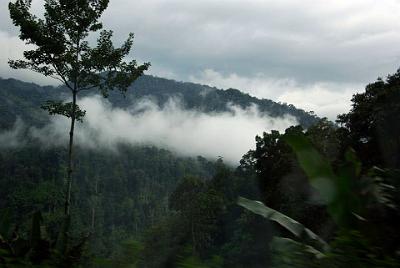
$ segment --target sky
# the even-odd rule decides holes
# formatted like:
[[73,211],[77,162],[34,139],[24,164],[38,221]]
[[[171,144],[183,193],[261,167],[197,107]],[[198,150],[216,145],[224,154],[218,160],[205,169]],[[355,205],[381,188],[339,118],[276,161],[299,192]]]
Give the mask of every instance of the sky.
[[[314,111],[319,115],[334,119],[337,114],[348,111],[352,94],[363,91],[366,84],[396,71],[399,66],[400,50],[400,1],[396,0],[243,0],[204,0],[200,1],[184,0],[110,0],[110,5],[101,18],[105,28],[114,30],[114,40],[116,44],[121,43],[127,36],[129,32],[135,32],[135,45],[131,56],[141,62],[151,62],[150,74],[182,81],[189,81],[224,88],[236,88],[257,97],[271,99],[275,101],[290,103],[307,111]],[[25,46],[18,38],[18,32],[9,19],[6,0],[0,0],[0,76],[4,78],[12,77],[41,84],[55,83],[29,72],[10,70],[7,65],[8,58],[19,58]],[[32,5],[34,12],[40,14],[43,0],[33,0]]]

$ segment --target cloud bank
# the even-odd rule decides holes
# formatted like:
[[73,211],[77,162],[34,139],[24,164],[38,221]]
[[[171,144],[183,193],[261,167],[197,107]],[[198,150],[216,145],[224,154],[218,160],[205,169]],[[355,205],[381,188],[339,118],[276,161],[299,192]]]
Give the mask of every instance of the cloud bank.
[[197,75],[193,75],[188,79],[193,82],[226,89],[231,88],[238,88],[254,97],[272,99],[284,103],[292,104],[307,111],[314,111],[317,115],[326,117],[334,121],[338,114],[348,111],[351,106],[351,98],[355,91],[362,91],[364,86],[362,84],[348,83],[316,82],[304,85],[299,83],[293,79],[275,79],[266,76],[260,73],[252,77],[245,77],[235,73],[224,75],[212,69],[207,69]]
[[[132,145],[151,145],[170,150],[182,156],[194,156],[201,155],[211,159],[215,159],[220,156],[227,162],[235,165],[248,150],[254,147],[254,138],[263,132],[274,129],[282,131],[288,127],[297,123],[295,119],[289,116],[281,118],[272,118],[265,114],[261,114],[255,106],[246,109],[242,109],[231,105],[228,112],[207,114],[192,110],[184,110],[177,100],[172,99],[162,109],[149,100],[144,100],[127,110],[113,107],[108,101],[98,96],[83,98],[79,103],[87,112],[84,122],[77,125],[76,134],[76,145],[93,150],[102,149],[115,151],[119,145],[127,144]],[[43,128],[30,128],[29,132],[31,137],[38,139],[46,146],[58,146],[67,144],[67,136],[69,123],[66,118],[57,116],[51,118],[51,122]],[[12,132],[0,134],[0,138],[14,136],[20,131],[17,126]]]

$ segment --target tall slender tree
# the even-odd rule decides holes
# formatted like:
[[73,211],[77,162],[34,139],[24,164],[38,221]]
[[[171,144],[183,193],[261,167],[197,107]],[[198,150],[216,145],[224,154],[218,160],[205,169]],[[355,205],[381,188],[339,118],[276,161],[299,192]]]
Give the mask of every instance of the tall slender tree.
[[24,51],[24,60],[9,60],[10,67],[16,69],[27,69],[58,80],[70,90],[73,102],[47,101],[42,107],[52,114],[58,114],[70,118],[67,177],[67,186],[65,200],[65,215],[70,215],[71,188],[73,169],[73,153],[74,131],[76,121],[82,121],[86,111],[81,110],[77,104],[77,95],[82,91],[92,90],[96,89],[100,90],[104,97],[108,97],[108,91],[115,89],[126,92],[129,86],[149,68],[149,62],[139,66],[135,60],[125,61],[124,58],[129,54],[133,44],[134,35],[130,33],[126,41],[119,47],[115,48],[111,40],[113,31],[101,30],[96,46],[91,47],[87,39],[89,35],[102,29],[103,25],[99,20],[102,14],[109,4],[109,0],[44,0],[44,18],[39,18],[30,11],[32,0],[17,0],[9,3],[10,16],[15,26],[19,27],[20,31],[19,37],[27,44],[33,45],[32,49]]

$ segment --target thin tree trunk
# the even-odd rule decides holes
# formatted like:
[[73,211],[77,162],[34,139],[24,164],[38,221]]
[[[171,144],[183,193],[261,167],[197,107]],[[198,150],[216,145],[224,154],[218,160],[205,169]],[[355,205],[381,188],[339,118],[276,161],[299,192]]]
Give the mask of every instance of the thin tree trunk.
[[67,190],[65,204],[65,215],[68,216],[70,215],[71,190],[72,183],[73,163],[73,144],[74,132],[76,116],[76,107],[78,88],[79,64],[80,40],[78,36],[76,46],[76,56],[75,54],[76,60],[75,73],[73,83],[74,81],[74,86],[72,91],[73,97],[72,106],[71,123],[69,135],[68,163],[67,178]]
[[76,106],[77,92],[75,89],[73,92],[72,112],[71,119],[71,123],[69,135],[69,142],[68,159],[67,180],[67,191],[65,201],[65,212],[64,210],[65,215],[69,215],[70,213],[71,190],[72,183],[73,163],[73,143],[76,114]]

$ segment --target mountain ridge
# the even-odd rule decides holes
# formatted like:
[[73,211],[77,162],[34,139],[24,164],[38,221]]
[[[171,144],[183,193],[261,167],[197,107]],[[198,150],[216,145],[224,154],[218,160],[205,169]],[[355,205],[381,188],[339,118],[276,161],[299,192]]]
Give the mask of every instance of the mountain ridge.
[[[131,85],[125,95],[111,90],[107,100],[114,106],[125,108],[131,106],[133,102],[145,98],[150,98],[161,107],[170,99],[176,97],[181,100],[184,109],[194,109],[205,113],[216,112],[226,112],[229,104],[238,106],[244,109],[252,105],[256,105],[261,113],[274,117],[282,117],[288,115],[295,117],[301,126],[307,128],[316,122],[318,118],[311,114],[290,104],[289,105],[275,102],[268,99],[259,99],[241,91],[236,89],[219,89],[215,87],[188,82],[181,82],[169,79],[157,77],[149,75],[144,75]],[[0,128],[10,128],[18,117],[23,119],[36,125],[40,125],[46,122],[45,112],[39,108],[46,100],[53,99],[65,99],[68,93],[68,89],[64,87],[45,86],[41,86],[34,83],[25,82],[12,78],[5,79],[0,77],[0,112],[3,116],[0,120]],[[99,91],[93,91],[91,92],[82,92],[81,97],[93,95]]]

